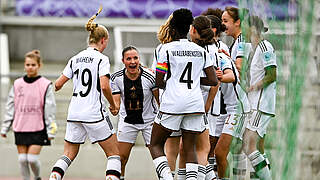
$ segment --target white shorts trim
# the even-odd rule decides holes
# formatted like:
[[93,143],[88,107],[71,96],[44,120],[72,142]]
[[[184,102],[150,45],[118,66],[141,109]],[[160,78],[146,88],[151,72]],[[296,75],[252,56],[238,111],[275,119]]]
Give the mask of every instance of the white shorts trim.
[[266,133],[266,130],[268,125],[270,121],[273,117],[272,115],[269,115],[262,112],[261,111],[253,110],[249,119],[249,121],[246,127],[248,129],[252,131],[253,131],[257,132],[260,137],[263,138]]
[[66,141],[72,143],[78,144],[82,144],[86,141],[87,136],[91,142],[94,143],[106,140],[107,139],[113,134],[115,133],[113,128],[111,122],[107,122],[109,119],[109,117],[106,117],[107,120],[105,120],[95,123],[91,123],[71,122],[67,122],[65,138]]
[[124,122],[124,120],[123,118],[119,118],[118,128],[117,135],[118,142],[123,142],[130,143],[134,144],[135,143],[139,132],[141,131],[143,137],[146,145],[148,145],[150,144],[151,136],[153,121],[143,124],[131,124]]
[[170,136],[171,137],[181,137],[182,135],[181,129],[180,131],[173,131]]
[[174,131],[178,131],[181,129],[189,131],[199,132],[203,132],[206,128],[207,124],[208,124],[207,119],[205,114],[200,114],[180,115],[175,115],[167,114],[160,112],[159,111],[155,119],[155,122],[160,125],[170,130]]

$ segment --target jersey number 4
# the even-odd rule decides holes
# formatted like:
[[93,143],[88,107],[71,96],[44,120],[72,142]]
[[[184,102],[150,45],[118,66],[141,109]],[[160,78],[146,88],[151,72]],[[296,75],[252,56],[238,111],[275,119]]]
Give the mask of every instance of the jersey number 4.
[[[191,85],[193,82],[192,78],[191,80],[192,66],[192,62],[188,62],[185,68],[184,69],[182,74],[179,80],[179,82],[183,83],[187,83],[188,90],[189,89],[191,89]],[[187,78],[186,80],[184,79],[186,74],[187,72]]]
[[[92,85],[92,76],[91,71],[87,68],[86,68],[82,71],[81,76],[81,84],[85,87],[87,87],[87,90],[85,92],[81,91],[80,90],[79,94],[81,97],[86,97],[89,93],[91,89]],[[76,78],[78,79],[79,73],[79,69],[78,69],[73,73],[76,74]],[[85,74],[87,74],[87,80],[85,80]],[[77,95],[76,91],[75,93],[74,91],[74,95]]]

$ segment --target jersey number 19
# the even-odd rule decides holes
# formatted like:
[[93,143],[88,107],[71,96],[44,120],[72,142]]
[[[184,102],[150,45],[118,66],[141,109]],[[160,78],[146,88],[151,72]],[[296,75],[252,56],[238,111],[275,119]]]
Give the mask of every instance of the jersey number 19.
[[[87,90],[84,92],[80,91],[79,94],[82,97],[86,97],[89,93],[91,89],[92,85],[92,76],[91,71],[87,68],[86,68],[82,71],[81,76],[81,84],[86,87],[87,87]],[[76,74],[76,78],[78,79],[79,73],[79,69],[78,69],[73,73]],[[86,81],[85,79],[85,75],[86,73],[88,77]],[[74,92],[74,94],[76,97],[78,93]]]

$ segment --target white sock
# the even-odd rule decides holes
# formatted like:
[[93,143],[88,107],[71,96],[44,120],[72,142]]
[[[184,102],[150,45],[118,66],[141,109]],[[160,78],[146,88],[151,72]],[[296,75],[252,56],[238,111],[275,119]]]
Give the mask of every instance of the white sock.
[[49,180],[61,180],[63,177],[67,169],[71,164],[72,162],[67,156],[63,155],[55,164],[52,170],[52,172],[50,176]]
[[271,180],[271,174],[266,162],[262,154],[258,151],[254,151],[249,155],[248,156],[249,159],[256,172],[256,175],[262,180]]
[[171,171],[172,176],[174,179],[175,175],[175,171]]
[[186,180],[197,180],[198,174],[198,169],[199,165],[194,163],[186,163]]
[[199,164],[198,169],[198,178],[196,179],[201,180],[205,180],[206,176],[206,167],[202,165]]
[[248,169],[250,172],[250,180],[259,180],[259,178],[256,174],[251,162],[248,164]]
[[31,154],[27,154],[27,159],[30,165],[31,169],[34,174],[34,179],[37,180],[39,177],[40,179],[40,166],[39,155]]
[[184,168],[179,168],[178,171],[177,176],[177,180],[185,180],[186,178],[186,169]]
[[244,180],[245,178],[247,166],[247,162],[246,155],[243,153],[239,154],[233,154],[233,176],[235,180]]
[[22,153],[18,155],[18,159],[21,171],[21,172],[23,179],[24,180],[30,180],[30,172],[27,159],[27,154],[22,154]]
[[213,157],[209,157],[208,160],[209,164],[214,168],[212,169],[216,172],[214,173],[217,173],[217,165],[215,156]]
[[159,157],[154,159],[153,161],[156,168],[156,171],[158,175],[159,179],[162,178],[165,180],[173,180],[173,179],[170,168],[168,164],[168,162],[166,156],[161,156]]
[[215,172],[213,171],[213,167],[209,164],[207,164],[206,169],[206,173],[205,180],[211,180],[216,178]]
[[120,156],[118,155],[112,155],[114,156],[109,156],[108,159],[106,173],[106,179],[109,180],[109,179],[112,180],[118,180],[120,179],[121,171],[121,165]]

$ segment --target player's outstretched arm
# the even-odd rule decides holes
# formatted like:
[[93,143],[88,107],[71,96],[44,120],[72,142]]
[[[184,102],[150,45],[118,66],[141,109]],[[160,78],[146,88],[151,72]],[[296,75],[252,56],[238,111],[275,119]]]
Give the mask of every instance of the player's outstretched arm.
[[157,71],[156,74],[156,87],[161,88],[159,89],[164,89],[166,84],[165,80],[164,82],[164,77],[165,73],[162,73]]
[[[121,99],[121,98],[120,94],[113,94],[112,96],[115,103],[116,108],[117,107],[120,107]],[[119,109],[115,109],[113,112],[113,115],[117,115],[119,111]]]
[[69,79],[70,78],[68,78],[64,75],[62,74],[55,82],[55,91],[59,91],[63,86]]
[[118,107],[114,101],[112,94],[112,93],[109,82],[109,78],[106,76],[101,76],[100,79],[100,83],[101,89],[104,95],[108,101],[110,105],[109,110],[110,108],[111,113],[114,115],[116,115],[118,110],[119,110],[119,105]]
[[207,99],[205,105],[205,112],[208,113],[214,99],[216,95],[216,94],[218,91],[220,83],[219,82],[217,86],[212,86],[209,91]]
[[276,66],[269,66],[265,68],[265,77],[260,81],[259,81],[255,84],[250,87],[249,87],[248,91],[250,91],[259,90],[265,87],[266,87],[272,83],[276,81],[277,73]]
[[205,67],[204,71],[206,75],[206,77],[201,77],[200,80],[200,84],[203,85],[212,86],[216,86],[218,84],[218,80],[214,69],[213,66],[210,66],[206,68]]
[[230,69],[225,69],[223,72],[222,76],[221,77],[220,81],[224,83],[231,83],[235,81],[235,76],[232,70]]
[[156,100],[158,105],[160,105],[159,94],[159,89],[158,88],[154,90],[153,89],[152,93],[154,96]]

